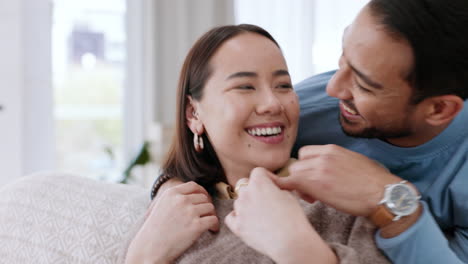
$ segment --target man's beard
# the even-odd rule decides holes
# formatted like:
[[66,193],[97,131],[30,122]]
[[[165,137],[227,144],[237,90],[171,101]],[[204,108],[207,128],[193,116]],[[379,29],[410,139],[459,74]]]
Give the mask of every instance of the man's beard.
[[339,113],[339,120],[342,131],[348,136],[359,138],[370,138],[368,139],[377,138],[383,140],[389,139],[400,138],[409,136],[413,134],[408,127],[404,128],[390,128],[385,130],[374,127],[367,127],[362,130],[354,132],[355,131],[349,131],[345,130],[343,123],[352,124],[347,120]]

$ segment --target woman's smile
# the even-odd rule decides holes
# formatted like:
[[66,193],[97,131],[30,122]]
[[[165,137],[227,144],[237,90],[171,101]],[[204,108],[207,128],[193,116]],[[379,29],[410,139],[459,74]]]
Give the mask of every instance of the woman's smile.
[[285,125],[281,122],[275,122],[273,123],[266,123],[248,127],[245,130],[248,134],[257,140],[269,144],[278,144],[284,141],[284,131]]

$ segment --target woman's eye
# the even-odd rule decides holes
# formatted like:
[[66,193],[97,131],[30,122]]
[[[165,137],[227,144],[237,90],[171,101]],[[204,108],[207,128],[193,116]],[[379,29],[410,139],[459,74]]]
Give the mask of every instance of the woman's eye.
[[284,89],[291,89],[293,88],[292,84],[288,83],[284,83],[277,85],[277,88]]
[[254,90],[255,88],[253,86],[249,85],[240,85],[242,86],[238,86],[237,89],[246,90]]

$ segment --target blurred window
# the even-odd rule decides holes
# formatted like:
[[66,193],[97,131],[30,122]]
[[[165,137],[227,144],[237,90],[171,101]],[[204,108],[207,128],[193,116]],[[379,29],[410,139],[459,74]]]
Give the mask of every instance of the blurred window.
[[101,0],[97,1],[85,0],[53,0],[52,57],[53,61],[54,110],[56,141],[57,169],[89,176],[96,179],[112,181],[120,179],[124,164],[122,164],[123,118],[123,96],[125,76],[126,44],[126,0]]

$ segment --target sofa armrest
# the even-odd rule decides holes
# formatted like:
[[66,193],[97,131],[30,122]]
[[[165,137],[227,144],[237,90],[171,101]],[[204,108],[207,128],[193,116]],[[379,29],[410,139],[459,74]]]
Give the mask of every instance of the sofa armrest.
[[24,177],[0,189],[0,255],[3,263],[115,263],[122,249],[122,244],[135,225],[145,212],[149,202],[149,190],[134,186],[101,182],[86,178],[68,174],[43,172]]

